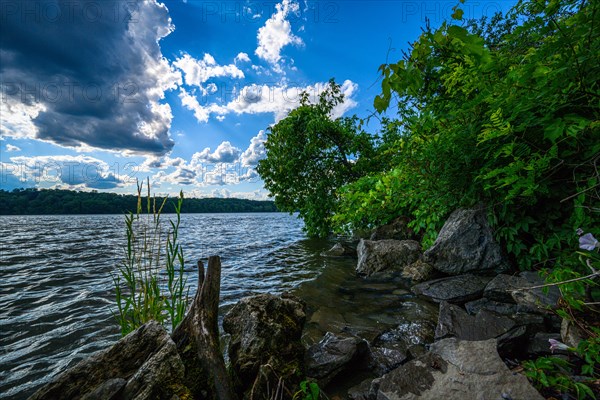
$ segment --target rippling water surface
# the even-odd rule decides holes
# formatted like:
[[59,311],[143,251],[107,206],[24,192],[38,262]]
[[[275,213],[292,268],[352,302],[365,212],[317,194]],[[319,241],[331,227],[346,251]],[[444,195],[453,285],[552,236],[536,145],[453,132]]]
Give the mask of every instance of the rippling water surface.
[[[123,215],[84,216],[1,216],[0,222],[0,398],[24,399],[51,377],[91,354],[107,347],[119,338],[119,331],[111,312],[114,306],[114,293],[111,275],[122,256],[125,242],[125,226]],[[221,256],[223,267],[221,292],[223,309],[251,292],[279,292],[290,289],[317,276],[324,263],[318,255],[329,243],[306,240],[301,230],[302,222],[287,214],[268,214],[183,214],[180,236],[190,266],[195,265],[195,260],[217,254]],[[190,293],[195,293],[197,274],[195,268],[189,268]]]

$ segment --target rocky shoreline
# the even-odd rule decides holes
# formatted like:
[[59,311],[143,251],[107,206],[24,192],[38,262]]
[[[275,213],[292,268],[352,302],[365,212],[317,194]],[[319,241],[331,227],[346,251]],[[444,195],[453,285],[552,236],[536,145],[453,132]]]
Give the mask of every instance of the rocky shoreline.
[[[575,329],[553,313],[560,296],[557,289],[528,289],[544,283],[535,271],[510,274],[510,265],[493,236],[482,210],[458,210],[450,216],[432,247],[423,252],[413,232],[406,227],[407,221],[402,218],[376,230],[368,240],[361,239],[356,247],[341,243],[322,255],[329,257],[356,257],[356,272],[366,283],[375,279],[392,285],[400,276],[412,294],[399,287],[388,296],[392,299],[409,295],[418,299],[416,317],[381,331],[354,326],[329,324],[327,313],[320,309],[308,310],[305,300],[290,294],[280,296],[261,294],[242,299],[224,316],[223,329],[230,336],[227,351],[229,364],[226,375],[214,373],[223,357],[208,354],[209,342],[188,338],[202,338],[206,328],[201,317],[189,317],[188,329],[170,334],[155,322],[149,322],[108,349],[78,364],[37,391],[30,399],[234,399],[292,399],[304,380],[316,381],[329,398],[347,398],[355,400],[410,399],[544,399],[516,369],[521,360],[550,354],[549,338],[575,347],[579,338]],[[312,327],[325,334],[310,345],[306,340],[306,331]],[[192,363],[185,354],[199,354]],[[230,389],[217,388],[225,380]]]

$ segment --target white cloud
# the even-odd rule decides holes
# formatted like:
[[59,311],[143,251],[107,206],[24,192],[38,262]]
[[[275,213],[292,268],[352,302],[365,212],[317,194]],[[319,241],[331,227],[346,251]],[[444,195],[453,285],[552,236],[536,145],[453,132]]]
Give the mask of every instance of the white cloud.
[[28,104],[20,102],[10,97],[6,96],[1,99],[2,103],[2,114],[0,120],[0,136],[10,137],[18,139],[27,138],[31,139],[36,137],[38,130],[33,121],[40,113],[46,111],[46,106],[40,103]]
[[[198,122],[208,122],[211,114],[216,114],[223,116],[229,113],[243,114],[274,113],[275,123],[286,116],[292,110],[300,106],[300,94],[306,91],[309,95],[309,101],[313,103],[317,102],[320,94],[327,88],[328,83],[317,83],[309,86],[291,86],[284,84],[274,86],[253,84],[240,89],[234,99],[224,105],[212,103],[205,106],[200,104],[197,98],[181,87],[179,96],[183,105],[193,111]],[[353,97],[357,90],[358,85],[347,79],[341,86],[341,90],[345,97],[343,103],[336,106],[332,113],[332,117],[336,118],[342,115],[357,104]]]
[[218,65],[214,57],[207,53],[204,56],[202,60],[195,59],[186,53],[181,57],[178,58],[172,63],[184,73],[184,80],[187,85],[200,87],[211,78],[218,77],[244,78],[244,74],[235,64],[223,65]]
[[126,182],[126,177],[119,177],[116,169],[111,167],[105,162],[93,157],[80,155],[76,156],[62,155],[64,156],[35,156],[29,157],[25,156],[11,157],[10,160],[13,167],[9,170],[22,181],[28,181],[43,185],[52,184],[71,189],[78,188],[111,189],[123,186]]
[[234,61],[237,62],[249,62],[251,61],[247,53],[243,52],[241,52],[235,57]]
[[264,145],[264,143],[267,139],[266,133],[261,129],[255,137],[251,138],[251,142],[249,146],[242,154],[240,159],[242,166],[249,167],[253,167],[258,165],[258,161],[266,157],[266,151]]
[[286,19],[290,13],[299,14],[299,7],[298,3],[292,0],[283,0],[281,3],[276,5],[276,12],[266,21],[264,26],[259,29],[257,34],[258,46],[255,52],[257,56],[273,65],[276,71],[280,71],[279,61],[281,60],[281,52],[282,48],[289,44],[296,45],[303,45],[302,39],[292,33],[290,22]]
[[12,144],[7,144],[6,147],[6,151],[9,152],[16,152],[21,151],[21,148],[17,147],[19,146],[10,145]]
[[231,145],[230,141],[224,141],[217,147],[213,153],[210,152],[210,148],[206,148],[200,152],[196,153],[192,156],[192,160],[208,162],[213,163],[232,163],[236,161],[239,157],[241,153],[240,149]]

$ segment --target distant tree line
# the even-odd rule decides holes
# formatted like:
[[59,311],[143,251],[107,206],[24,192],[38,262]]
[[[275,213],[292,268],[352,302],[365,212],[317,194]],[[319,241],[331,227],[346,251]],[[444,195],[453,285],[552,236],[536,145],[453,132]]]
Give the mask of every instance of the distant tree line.
[[[121,214],[130,212],[135,212],[138,200],[137,196],[112,193],[88,192],[54,189],[15,189],[11,191],[0,190],[0,215],[40,215],[63,214]],[[182,213],[226,213],[249,212],[274,212],[278,211],[273,201],[261,201],[231,198],[186,198],[183,204]],[[175,197],[166,202],[163,213],[174,213]],[[156,197],[157,205],[161,204],[165,197]]]

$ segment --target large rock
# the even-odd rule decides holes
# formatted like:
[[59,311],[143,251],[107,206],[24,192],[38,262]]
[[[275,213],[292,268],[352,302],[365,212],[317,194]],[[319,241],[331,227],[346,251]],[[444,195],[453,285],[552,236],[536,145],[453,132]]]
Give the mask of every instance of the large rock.
[[431,265],[427,263],[422,260],[418,260],[404,268],[402,273],[402,277],[409,279],[414,283],[421,282],[429,280],[433,278],[435,274],[435,269]]
[[223,325],[224,331],[231,335],[228,352],[233,376],[238,386],[239,391],[246,392],[252,388],[256,393],[260,393],[263,388],[267,394],[267,386],[275,388],[280,377],[289,386],[288,390],[293,390],[299,376],[303,375],[302,366],[304,355],[304,348],[300,340],[304,323],[306,318],[305,305],[301,300],[293,296],[286,294],[280,297],[269,294],[262,294],[254,296],[243,298],[224,316]]
[[308,349],[305,356],[306,372],[306,376],[316,379],[321,387],[325,386],[341,372],[350,369],[364,368],[365,366],[361,365],[368,348],[368,344],[365,340],[355,337],[348,337],[338,336],[328,331],[321,341]]
[[415,399],[426,400],[504,399],[521,400],[542,400],[543,398],[529,383],[525,376],[511,372],[498,355],[495,340],[479,341],[462,341],[452,338],[434,343],[429,353],[394,370],[380,378],[377,397],[378,400],[411,400]]
[[400,271],[405,267],[418,260],[420,256],[421,249],[418,242],[411,240],[381,240],[375,241],[365,240],[361,240],[357,248],[358,258],[358,263],[356,271],[359,274],[368,276],[374,273],[389,270],[395,270]]
[[508,269],[508,264],[503,258],[500,246],[494,241],[491,229],[487,221],[484,209],[459,209],[452,213],[442,228],[433,246],[424,253],[425,257],[437,270],[450,275],[458,275],[471,272],[476,273],[502,272]]
[[411,290],[416,294],[428,297],[436,302],[444,301],[461,304],[481,297],[483,293],[484,289],[491,278],[468,274],[452,277],[442,278],[421,283],[412,287]]
[[83,398],[87,400],[102,399],[133,399],[140,400],[184,398],[191,394],[181,383],[183,379],[184,367],[174,343],[164,328],[155,321],[150,321],[125,337],[110,348],[82,361],[37,391],[30,399],[68,399]]
[[416,239],[416,235],[412,229],[407,226],[410,221],[407,217],[398,217],[391,222],[385,225],[379,227],[374,230],[370,237],[371,242],[372,241],[389,239],[400,240],[411,240]]

